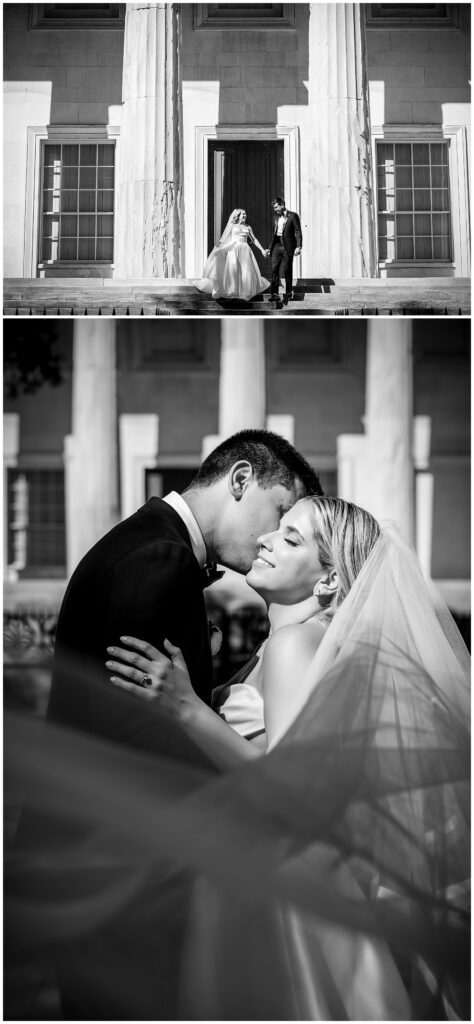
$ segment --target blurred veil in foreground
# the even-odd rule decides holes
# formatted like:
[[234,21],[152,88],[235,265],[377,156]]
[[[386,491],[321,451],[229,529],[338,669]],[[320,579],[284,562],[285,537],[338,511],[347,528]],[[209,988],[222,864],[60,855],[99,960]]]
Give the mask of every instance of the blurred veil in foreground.
[[[266,756],[221,776],[205,765],[152,756],[54,725],[12,716],[6,720],[6,799],[29,805],[5,870],[6,947],[11,971],[20,963],[53,964],[70,986],[88,986],[94,1019],[288,1020],[293,1019],[469,1019],[468,909],[470,778],[468,656],[450,615],[424,581],[413,554],[389,528],[375,546],[355,584],[330,625],[289,714],[290,727]],[[129,969],[118,973],[110,949],[120,940]],[[147,713],[161,715],[158,705],[149,704]]]

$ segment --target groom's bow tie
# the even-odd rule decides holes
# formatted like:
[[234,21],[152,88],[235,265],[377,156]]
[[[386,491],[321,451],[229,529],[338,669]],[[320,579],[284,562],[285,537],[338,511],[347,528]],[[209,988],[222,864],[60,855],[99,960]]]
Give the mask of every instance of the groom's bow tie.
[[217,570],[217,567],[215,563],[209,562],[204,565],[201,569],[201,581],[203,589],[204,589],[211,585],[218,580],[222,578],[224,574],[224,570]]

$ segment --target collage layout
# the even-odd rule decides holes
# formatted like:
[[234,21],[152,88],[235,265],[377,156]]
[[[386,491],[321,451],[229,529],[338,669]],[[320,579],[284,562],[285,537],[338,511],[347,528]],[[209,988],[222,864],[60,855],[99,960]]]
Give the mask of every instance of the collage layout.
[[4,1020],[285,1021],[471,1020],[468,888],[470,869],[470,154],[471,3],[173,3],[20,3],[1,4],[4,53],[3,179],[4,577]]

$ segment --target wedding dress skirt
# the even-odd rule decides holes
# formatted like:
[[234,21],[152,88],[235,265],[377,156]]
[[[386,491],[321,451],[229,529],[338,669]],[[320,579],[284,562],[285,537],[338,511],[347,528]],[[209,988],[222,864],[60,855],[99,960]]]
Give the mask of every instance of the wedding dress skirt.
[[233,229],[228,243],[215,246],[208,258],[204,267],[202,279],[194,283],[201,292],[211,295],[213,299],[224,298],[236,298],[248,301],[268,288],[270,283],[267,279],[261,276],[257,262],[248,242],[250,229],[243,225],[236,225]]

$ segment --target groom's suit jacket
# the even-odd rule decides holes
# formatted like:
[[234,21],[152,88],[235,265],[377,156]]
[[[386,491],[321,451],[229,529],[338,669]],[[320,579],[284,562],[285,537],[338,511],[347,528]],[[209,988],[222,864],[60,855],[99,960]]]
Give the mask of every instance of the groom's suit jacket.
[[[160,707],[159,701],[149,703],[111,685],[105,665],[107,646],[120,644],[120,635],[135,636],[161,648],[165,637],[182,649],[196,692],[209,703],[212,683],[211,655],[200,568],[186,527],[174,508],[154,497],[129,518],[115,527],[86,554],[70,579],[58,620],[53,680],[48,715],[54,721],[138,748],[141,752],[189,761],[215,773],[206,756]],[[183,875],[162,857],[145,875],[141,888],[94,930],[76,938],[55,953],[55,966],[65,1020],[153,1020],[178,1018],[180,953],[183,947],[190,889]],[[107,892],[110,881],[108,863],[93,870],[104,872],[97,884],[98,897]],[[72,843],[84,840],[87,852],[87,834],[76,836],[72,831]],[[160,829],[160,815],[157,811],[156,828]]]
[[[282,234],[282,243],[288,255],[292,257],[296,248],[302,248],[302,233],[300,221],[298,214],[287,210],[287,219]],[[279,217],[275,216],[273,227],[273,236],[270,248],[271,253],[278,240],[277,232]]]
[[212,685],[212,669],[207,618],[202,590],[201,573],[186,527],[176,511],[161,499],[151,498],[143,507],[108,533],[86,554],[73,573],[65,594],[58,620],[52,686],[48,714],[53,720],[158,754],[168,753],[186,756],[183,746],[187,740],[180,735],[180,747],[176,751],[172,720],[164,728],[158,713],[151,714],[148,702],[134,699],[108,682],[109,673],[105,666],[108,645],[120,645],[120,636],[127,635],[146,640],[162,650],[165,637],[181,648],[189,670],[194,689],[205,702],[209,704]]

